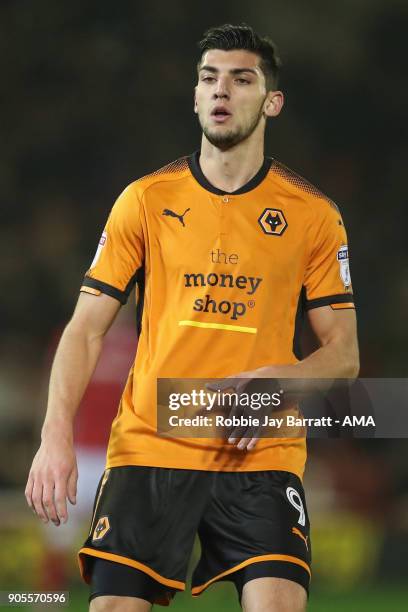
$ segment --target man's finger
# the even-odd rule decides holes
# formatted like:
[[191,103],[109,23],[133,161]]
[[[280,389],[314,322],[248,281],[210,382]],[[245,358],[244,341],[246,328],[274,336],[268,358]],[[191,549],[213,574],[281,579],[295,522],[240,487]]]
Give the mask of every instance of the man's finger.
[[32,497],[33,506],[36,514],[44,523],[48,523],[48,516],[45,511],[42,503],[43,491],[43,486],[42,481],[38,476],[34,482]]
[[247,435],[247,427],[240,426],[236,426],[238,427],[233,428],[228,438],[228,443],[233,444],[243,438]]
[[245,449],[252,438],[248,437],[245,437],[240,440],[237,446],[238,449],[241,450],[245,450]]
[[68,517],[66,500],[67,494],[66,480],[60,478],[56,481],[55,488],[55,500],[56,510],[58,517],[59,521],[66,523]]
[[[243,427],[240,425],[234,425],[229,428],[228,443],[233,444],[238,440],[243,437],[247,427]],[[236,418],[241,419],[244,414],[244,408],[238,404],[240,403],[234,403],[229,413],[227,418],[231,419]]]
[[60,522],[55,505],[54,500],[54,484],[53,480],[49,480],[44,483],[43,487],[42,500],[42,504],[49,518],[54,524],[58,526]]
[[256,445],[259,439],[260,438],[254,437],[253,437],[248,444],[247,449],[249,451],[253,449]]
[[245,437],[242,438],[238,444],[237,447],[241,450],[245,449],[250,450],[255,446],[260,436],[262,430],[262,426],[255,426],[257,427],[251,426],[253,427],[248,427],[245,433]]
[[68,497],[70,501],[71,504],[76,504],[77,484],[78,477],[78,473],[77,466],[75,465],[69,477],[68,484]]
[[[241,423],[233,427],[228,439],[229,443],[233,444],[243,438],[250,439],[254,437],[258,437],[259,432],[263,429],[263,425],[257,425],[253,424],[252,419],[256,419],[262,422],[262,414],[260,415],[247,407],[243,407],[235,413],[239,418]],[[246,419],[246,425],[244,419]],[[237,447],[241,449],[241,446]],[[231,411],[230,417],[232,415]]]
[[25,495],[28,506],[34,511],[34,509],[32,499],[32,495],[33,489],[34,479],[31,473],[30,471],[25,491]]

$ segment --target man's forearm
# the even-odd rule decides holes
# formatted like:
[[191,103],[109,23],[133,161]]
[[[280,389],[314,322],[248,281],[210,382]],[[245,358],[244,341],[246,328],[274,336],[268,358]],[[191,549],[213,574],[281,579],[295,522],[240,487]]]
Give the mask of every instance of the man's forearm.
[[50,380],[47,412],[42,431],[43,436],[56,427],[59,432],[72,435],[73,421],[84,393],[93,373],[100,355],[103,341],[103,335],[91,337],[69,324],[68,324],[61,338],[53,363]]
[[342,343],[330,343],[321,347],[304,359],[293,365],[277,366],[276,369],[279,373],[277,377],[288,378],[286,377],[301,378],[354,378],[358,375],[359,365],[358,351],[357,346],[354,347],[346,346]]
[[267,366],[258,370],[260,377],[279,379],[279,384],[286,393],[302,394],[317,391],[322,391],[331,386],[331,380],[336,379],[353,379],[358,375],[359,365],[358,347],[356,343],[351,346],[341,342],[333,342],[321,347],[304,359],[294,364],[273,366]]

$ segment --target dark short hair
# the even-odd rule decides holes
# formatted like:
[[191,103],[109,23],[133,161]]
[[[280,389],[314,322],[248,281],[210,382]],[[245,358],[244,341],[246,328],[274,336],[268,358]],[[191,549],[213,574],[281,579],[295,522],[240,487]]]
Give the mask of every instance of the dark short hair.
[[200,57],[197,65],[199,70],[204,53],[212,49],[227,50],[244,50],[249,51],[259,56],[260,60],[260,67],[264,73],[268,89],[273,89],[277,87],[278,83],[279,70],[281,65],[281,61],[277,55],[277,50],[275,44],[267,37],[261,37],[247,24],[244,23],[236,26],[229,24],[213,27],[205,32],[202,39],[197,43],[200,50]]

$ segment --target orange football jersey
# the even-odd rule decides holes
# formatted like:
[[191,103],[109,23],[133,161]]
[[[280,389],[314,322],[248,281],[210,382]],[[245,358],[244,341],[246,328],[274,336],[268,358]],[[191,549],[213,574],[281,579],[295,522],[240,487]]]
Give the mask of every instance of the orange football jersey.
[[349,268],[346,232],[338,208],[317,189],[274,159],[266,158],[258,173],[244,186],[232,193],[224,193],[209,183],[199,166],[199,153],[194,153],[130,184],[119,197],[110,214],[93,262],[85,277],[81,290],[96,294],[103,292],[125,303],[136,282],[138,306],[142,312],[141,331],[135,361],[129,375],[116,418],[113,422],[107,456],[107,467],[134,465],[206,470],[288,470],[302,478],[306,455],[305,438],[262,438],[251,452],[241,452],[222,439],[170,438],[156,432],[157,378],[221,378],[263,366],[295,363],[294,345],[295,323],[299,300],[303,299],[305,310],[330,304],[332,308],[354,308]]

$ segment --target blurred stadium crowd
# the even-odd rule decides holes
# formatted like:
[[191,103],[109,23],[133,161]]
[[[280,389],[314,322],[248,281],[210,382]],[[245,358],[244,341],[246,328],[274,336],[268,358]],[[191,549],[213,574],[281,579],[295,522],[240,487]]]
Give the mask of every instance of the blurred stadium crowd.
[[[60,3],[50,1],[3,0],[0,7],[0,60],[3,94],[1,165],[0,281],[5,293],[0,303],[0,534],[6,545],[0,549],[0,589],[58,583],[61,577],[44,575],[42,562],[50,552],[50,546],[24,504],[23,489],[31,460],[39,441],[39,431],[44,412],[49,366],[56,339],[74,307],[81,279],[92,259],[104,221],[115,198],[130,181],[198,148],[200,132],[191,108],[195,77],[195,42],[206,28],[217,23],[246,21],[277,43],[283,63],[281,87],[287,95],[283,115],[268,127],[266,151],[315,184],[340,206],[348,230],[361,348],[362,377],[403,377],[407,375],[408,252],[406,234],[408,224],[406,111],[408,95],[404,57],[408,27],[408,6],[404,0],[346,0],[342,3],[265,1],[250,4],[231,0],[197,6],[178,0],[170,4],[96,1]],[[306,486],[312,518],[316,581],[346,589],[366,581],[402,581],[407,574],[408,516],[408,440],[312,440]],[[134,330],[132,305],[124,312],[122,325]],[[108,423],[97,444],[104,445]],[[7,551],[12,547],[20,553],[11,558]],[[24,585],[23,576],[30,576],[31,585]],[[94,398],[95,411],[102,405]]]

